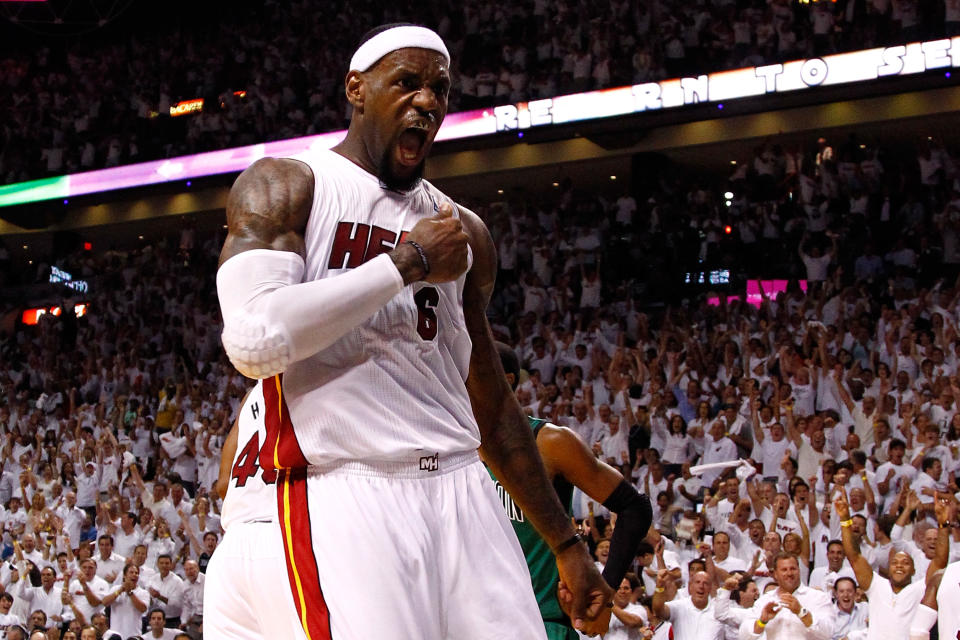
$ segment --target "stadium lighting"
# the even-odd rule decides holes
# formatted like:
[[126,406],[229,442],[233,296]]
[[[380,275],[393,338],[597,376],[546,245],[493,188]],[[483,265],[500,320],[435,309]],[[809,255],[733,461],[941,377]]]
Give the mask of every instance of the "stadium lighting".
[[734,197],[734,193],[731,191],[726,191],[724,194],[724,198],[727,200],[732,200]]
[[[960,41],[958,37],[868,49],[832,55],[646,83],[503,105],[488,109],[448,114],[436,137],[437,141],[461,140],[505,132],[520,132],[530,128],[674,109],[711,102],[720,110],[729,101],[773,94],[785,94],[827,86],[864,84],[882,79],[920,74],[932,70],[960,67]],[[291,157],[305,152],[329,149],[342,140],[346,132],[340,130],[322,134],[269,142],[81,173],[47,178],[0,186],[0,207],[10,206],[195,178],[239,172],[262,157]]]

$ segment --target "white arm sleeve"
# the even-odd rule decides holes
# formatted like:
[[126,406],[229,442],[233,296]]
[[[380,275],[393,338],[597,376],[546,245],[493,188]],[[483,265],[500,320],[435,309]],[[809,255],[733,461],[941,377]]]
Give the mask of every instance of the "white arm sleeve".
[[301,283],[305,267],[303,259],[297,253],[256,248],[233,256],[222,265],[217,274],[217,288],[224,324],[222,339],[227,356],[241,374],[253,378],[266,378],[284,371],[290,364],[307,358],[327,347],[379,310],[404,288],[403,278],[389,256],[383,254],[353,270],[337,276]]

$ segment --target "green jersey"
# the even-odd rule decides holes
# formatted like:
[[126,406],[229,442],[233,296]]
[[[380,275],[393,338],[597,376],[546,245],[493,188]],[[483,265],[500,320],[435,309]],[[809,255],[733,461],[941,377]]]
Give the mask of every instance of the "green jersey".
[[[523,513],[494,475],[488,468],[491,477],[495,482],[498,493],[503,503],[506,513],[514,529],[524,553],[531,577],[533,589],[544,621],[559,623],[569,628],[569,620],[562,610],[556,596],[559,577],[555,559],[548,544],[541,538],[534,528],[526,519]],[[552,484],[567,512],[571,511],[573,485],[558,476]],[[535,437],[547,422],[540,419],[528,418]]]

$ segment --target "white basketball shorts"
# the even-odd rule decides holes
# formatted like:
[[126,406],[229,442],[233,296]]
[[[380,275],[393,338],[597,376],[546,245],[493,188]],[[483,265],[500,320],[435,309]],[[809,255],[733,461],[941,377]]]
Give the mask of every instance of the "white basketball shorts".
[[207,569],[204,588],[204,637],[208,640],[259,640],[276,639],[305,640],[305,634],[287,584],[287,572],[280,526],[274,520],[267,522],[235,523],[231,525],[212,557]]
[[429,455],[383,464],[346,463],[329,469],[281,470],[278,479],[279,518],[288,570],[287,583],[308,640],[545,640],[545,633],[522,552],[490,477],[475,452],[448,457]]

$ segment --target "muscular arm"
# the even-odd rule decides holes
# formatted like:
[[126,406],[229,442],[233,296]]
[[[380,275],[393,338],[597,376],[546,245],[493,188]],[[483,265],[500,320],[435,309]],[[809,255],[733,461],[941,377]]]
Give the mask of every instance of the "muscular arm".
[[220,255],[218,267],[223,265],[227,260],[243,252],[255,249],[270,249],[295,253],[302,258],[306,257],[304,234],[314,192],[312,171],[306,164],[293,160],[265,158],[253,164],[238,177],[229,194],[226,208],[228,234]]
[[[466,385],[481,434],[481,455],[545,541],[553,548],[571,538],[576,533],[549,481],[527,421],[507,382],[486,316],[486,308],[494,287],[497,264],[493,242],[484,224],[471,212],[461,209],[461,217],[473,249],[474,263],[467,276],[463,293],[464,318],[472,343],[470,369]],[[583,545],[576,544],[563,551],[557,558],[562,581],[572,580],[580,584],[568,584],[572,592],[581,591],[580,597],[592,590],[595,595],[585,616],[594,619],[610,598],[610,591],[597,573]],[[584,608],[587,604],[574,602],[574,607]]]
[[536,443],[549,477],[553,477],[558,474],[585,493],[596,502],[601,503],[618,515],[617,524],[611,542],[609,557],[603,572],[604,579],[611,588],[619,585],[636,554],[637,547],[647,534],[653,517],[648,498],[639,495],[633,487],[624,484],[623,476],[613,467],[594,457],[588,448],[570,429],[549,425],[542,428],[537,435]]
[[472,343],[470,369],[466,385],[481,434],[481,454],[496,476],[521,507],[539,533],[552,548],[574,535],[574,530],[550,484],[527,421],[506,380],[486,317],[486,308],[495,283],[496,257],[491,237],[480,220],[470,214],[463,217],[474,251],[474,264],[467,277],[463,295],[465,321]]
[[[426,276],[416,248],[407,243],[337,276],[302,283],[306,253],[304,234],[314,196],[313,173],[306,164],[287,159],[262,159],[243,172],[231,189],[226,210],[229,233],[221,253],[217,281],[218,295],[224,320],[223,343],[228,356],[240,372],[249,377],[265,378],[283,371],[291,364],[321,351],[388,303],[405,285]],[[462,274],[466,259],[455,274],[443,260],[443,250],[453,234],[460,234],[458,222],[433,219],[421,220],[408,235],[409,240],[419,242],[431,262],[431,281],[447,281]],[[450,217],[449,207],[443,212]]]

